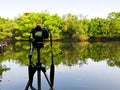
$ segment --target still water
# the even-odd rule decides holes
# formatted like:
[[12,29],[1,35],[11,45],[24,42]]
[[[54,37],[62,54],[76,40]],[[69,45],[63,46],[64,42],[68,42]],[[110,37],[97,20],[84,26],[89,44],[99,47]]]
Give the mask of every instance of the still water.
[[[120,43],[118,42],[100,42],[92,43],[88,42],[76,43],[69,43],[53,42],[53,48],[54,60],[55,68],[54,89],[57,90],[120,90]],[[30,47],[29,43],[27,42],[17,42],[15,43],[9,43],[8,46],[4,48],[3,52],[0,51],[0,90],[24,90],[28,80],[28,68],[29,62],[28,55]],[[47,73],[49,77],[50,70],[51,60],[50,46],[48,42],[45,42],[44,46],[45,47],[41,49],[41,58],[42,62],[46,67]],[[43,72],[41,77],[42,79],[41,83],[42,89],[43,90],[49,90],[49,86],[43,74]],[[36,72],[34,78],[33,82],[33,86],[37,88],[37,76]],[[36,53],[37,55],[36,49],[33,54],[33,61],[36,62]]]

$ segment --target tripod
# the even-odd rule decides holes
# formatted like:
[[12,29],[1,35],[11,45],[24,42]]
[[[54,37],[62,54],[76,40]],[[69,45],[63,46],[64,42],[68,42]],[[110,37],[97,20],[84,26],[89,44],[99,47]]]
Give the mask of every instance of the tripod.
[[[28,89],[30,85],[31,90],[41,90],[41,71],[42,71],[50,87],[50,90],[53,90],[53,81],[54,75],[51,75],[54,74],[54,69],[52,72],[53,72],[50,76],[51,78],[52,76],[52,80],[50,77],[50,81],[46,73],[46,70],[40,59],[40,50],[43,46],[43,43],[39,42],[37,42],[34,40],[33,39],[32,44],[33,46],[29,53],[29,60],[30,60],[29,63],[30,61],[28,69],[29,71],[29,79],[27,84],[25,88],[25,90],[29,90]],[[37,70],[37,77],[38,89],[36,89],[32,86],[33,78],[34,75]],[[33,64],[32,60],[31,59],[32,59],[32,55],[34,50],[35,47],[37,50],[37,60],[36,64]],[[53,68],[54,64],[53,66],[53,61],[52,59],[52,63],[51,67]],[[53,59],[53,56],[52,57]]]

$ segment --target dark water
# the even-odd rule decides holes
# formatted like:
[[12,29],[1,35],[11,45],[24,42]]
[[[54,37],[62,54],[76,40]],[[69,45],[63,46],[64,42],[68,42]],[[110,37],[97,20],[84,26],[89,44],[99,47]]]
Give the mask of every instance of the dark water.
[[[55,68],[54,89],[57,90],[120,90],[120,43],[118,42],[101,42],[91,43],[87,42],[81,43],[68,43],[54,42],[53,45],[53,49]],[[29,61],[28,57],[29,49],[29,43],[27,42],[15,42],[17,43],[8,44],[0,54],[0,90],[24,90],[28,80],[28,69]],[[48,77],[49,75],[50,68],[51,62],[51,54],[50,47],[49,43],[46,42],[44,46],[45,47],[41,49],[41,57],[42,63],[46,66]],[[49,90],[49,86],[43,74],[43,72],[41,77],[42,79],[41,83],[42,89],[43,90]],[[33,84],[33,86],[37,88],[37,74],[35,73]],[[37,55],[36,49],[33,54],[33,61],[36,62],[36,53]]]

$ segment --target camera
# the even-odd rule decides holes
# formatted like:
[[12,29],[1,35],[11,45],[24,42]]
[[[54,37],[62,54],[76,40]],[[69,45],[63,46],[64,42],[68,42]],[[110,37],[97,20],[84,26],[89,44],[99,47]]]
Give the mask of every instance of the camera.
[[33,30],[32,28],[32,32],[31,32],[34,40],[37,42],[43,42],[43,39],[48,39],[49,35],[49,31],[45,28],[41,28],[41,26],[37,25]]

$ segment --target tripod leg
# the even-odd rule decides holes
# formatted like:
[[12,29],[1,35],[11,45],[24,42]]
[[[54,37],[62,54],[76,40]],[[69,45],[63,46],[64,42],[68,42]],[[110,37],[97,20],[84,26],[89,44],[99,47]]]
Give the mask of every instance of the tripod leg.
[[[26,90],[28,90],[30,85],[30,82],[28,81],[26,86],[25,89]],[[32,86],[31,89],[32,90],[38,90]]]
[[50,81],[46,73],[46,72],[43,71],[43,72],[48,83],[51,89],[49,90],[54,90],[53,87],[53,86]]
[[50,81],[53,87],[54,81],[55,68],[53,62],[50,67]]
[[29,69],[29,85],[31,88],[32,90],[33,86],[32,88],[33,77],[36,71],[35,67],[31,65],[30,65],[28,69]]
[[25,89],[26,90],[28,90],[29,86],[29,81],[28,81],[26,86]]
[[39,70],[37,71],[38,83],[38,90],[41,90],[41,71]]

